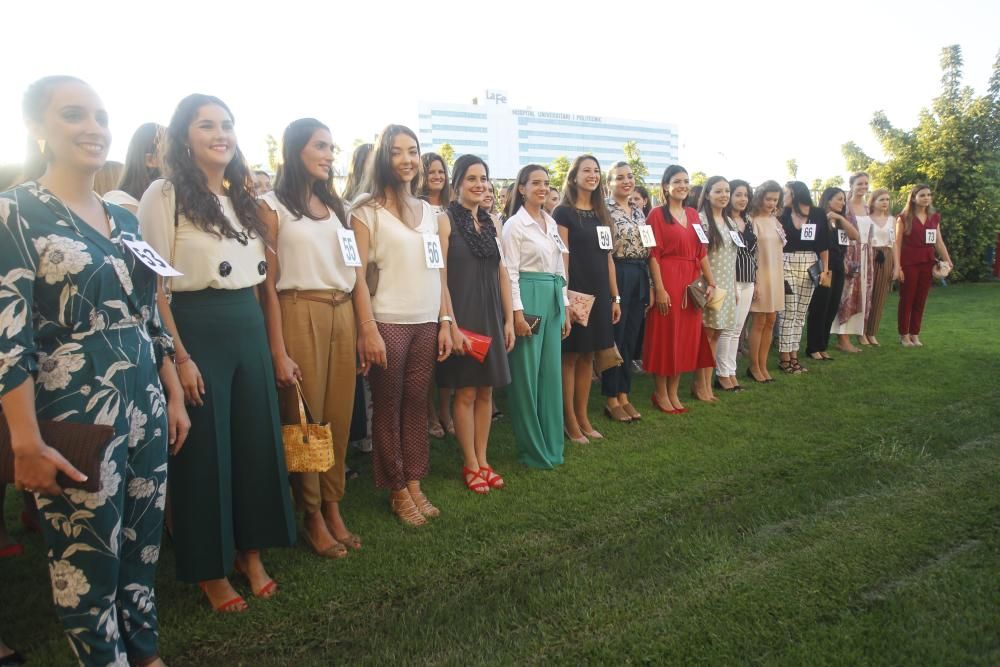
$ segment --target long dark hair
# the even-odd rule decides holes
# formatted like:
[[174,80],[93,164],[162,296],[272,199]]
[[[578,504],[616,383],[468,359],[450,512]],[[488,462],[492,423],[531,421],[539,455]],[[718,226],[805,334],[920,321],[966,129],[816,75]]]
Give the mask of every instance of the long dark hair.
[[642,208],[644,216],[648,217],[651,209],[651,200],[649,192],[645,186],[637,185],[634,190],[641,195],[644,201]]
[[834,212],[845,216],[847,207],[846,194],[840,187],[828,187],[822,193],[817,207],[821,209],[825,212],[830,210],[830,204],[833,198],[838,194],[845,194],[845,205],[843,210]]
[[513,187],[511,194],[507,199],[504,211],[504,220],[508,219],[514,216],[523,205],[524,199],[518,188],[521,186],[526,186],[529,178],[532,173],[540,170],[549,175],[548,169],[541,165],[532,163],[521,168],[518,173],[516,180],[511,184]]
[[151,122],[140,125],[133,134],[128,146],[122,175],[117,185],[117,189],[127,193],[136,199],[140,199],[152,182],[160,177],[160,168],[147,166],[147,156],[158,154],[166,129],[162,126]]
[[663,199],[662,210],[664,219],[667,224],[674,224],[674,220],[670,210],[670,198],[668,194],[668,188],[670,180],[676,175],[680,173],[688,174],[688,171],[683,167],[679,165],[670,165],[665,170],[661,180],[661,195]]
[[[709,240],[708,249],[712,249],[718,244],[722,244],[723,240],[722,236],[718,229],[715,221],[710,199],[710,194],[715,184],[722,182],[728,183],[727,179],[719,175],[715,175],[707,179],[703,187],[700,197],[699,210],[705,217],[708,223],[706,231]],[[728,206],[722,210],[723,223],[728,225],[726,221],[727,215],[726,210]]]
[[[227,105],[217,97],[201,94],[193,94],[182,99],[174,113],[167,129],[167,149],[165,155],[165,163],[169,177],[175,188],[177,211],[198,228],[217,237],[240,239],[240,233],[232,229],[215,194],[208,187],[206,176],[193,160],[188,145],[188,130],[201,108],[208,105],[218,105],[233,119],[233,115]],[[249,232],[259,238],[266,238],[266,229],[259,216],[250,171],[237,144],[234,156],[224,170],[224,180],[228,182],[227,193],[240,224]]]
[[785,186],[791,191],[792,197],[792,203],[791,210],[801,215],[800,205],[806,205],[811,210],[815,207],[812,201],[810,190],[804,182],[800,181],[788,181]]
[[448,166],[446,162],[439,154],[433,152],[429,152],[421,155],[421,161],[424,174],[424,178],[420,190],[420,197],[429,203],[429,184],[427,180],[427,175],[431,167],[434,162],[440,162],[444,170],[445,178],[444,185],[440,193],[440,206],[447,207],[453,196],[452,189],[449,181]]
[[611,227],[611,221],[610,213],[607,208],[604,178],[599,161],[593,155],[585,154],[577,157],[572,164],[566,176],[562,199],[560,205],[575,208],[577,203],[578,188],[576,184],[576,176],[584,161],[593,161],[597,167],[599,178],[598,187],[591,193],[590,200],[592,210],[596,215],[601,225]]
[[[486,173],[487,180],[489,181],[489,168],[486,162],[481,158],[475,155],[469,154],[464,154],[457,159],[453,168],[450,185],[450,190],[454,192],[454,196],[457,201],[461,182],[469,168],[474,165],[479,164],[483,166]],[[487,187],[492,188],[491,184]]]
[[[419,141],[415,133],[408,127],[396,124],[390,124],[382,131],[374,146],[374,155],[366,181],[370,185],[372,197],[380,203],[385,203],[385,190],[398,190],[402,189],[402,184],[398,179],[392,166],[392,144],[396,136],[404,134],[413,139],[416,144],[419,153]],[[409,185],[410,193],[414,196],[418,195],[422,182],[422,173],[419,171]]]
[[724,209],[724,215],[732,219],[734,216],[734,211],[732,207],[732,197],[738,187],[745,187],[747,191],[747,206],[739,215],[745,223],[751,223],[750,210],[753,197],[753,190],[749,183],[740,179],[734,179],[729,182],[730,186],[730,201]]
[[[912,230],[913,219],[916,217],[917,207],[915,200],[916,195],[923,190],[931,190],[930,186],[925,184],[917,184],[911,190],[909,194],[905,205],[899,216],[903,219],[904,225],[904,234],[909,235]],[[934,210],[931,205],[927,211],[928,219]]]
[[372,143],[364,143],[357,146],[352,155],[350,169],[344,187],[344,199],[351,202],[366,187],[365,180],[368,169],[368,165],[374,146]]
[[[76,77],[65,75],[54,75],[41,78],[29,85],[24,94],[22,102],[22,111],[24,120],[42,124],[44,113],[51,100],[53,90],[58,86],[70,83],[88,85],[83,81]],[[27,143],[26,158],[22,172],[23,180],[34,180],[40,177],[46,172],[48,156],[42,152],[37,141],[29,137]]]
[[344,206],[334,187],[334,176],[332,168],[327,179],[323,181],[315,180],[308,172],[301,158],[301,153],[318,130],[330,131],[327,126],[313,118],[302,118],[294,121],[287,126],[282,136],[282,149],[283,165],[274,188],[275,193],[278,199],[295,218],[307,217],[317,220],[308,209],[308,192],[314,194],[325,206],[336,214],[342,225],[348,226]]

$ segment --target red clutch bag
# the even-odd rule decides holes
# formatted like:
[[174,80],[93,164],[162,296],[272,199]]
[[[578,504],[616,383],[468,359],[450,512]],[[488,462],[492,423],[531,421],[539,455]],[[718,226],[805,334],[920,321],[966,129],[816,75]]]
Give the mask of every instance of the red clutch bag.
[[491,345],[492,337],[480,334],[461,328],[459,328],[470,344],[465,353],[483,364]]

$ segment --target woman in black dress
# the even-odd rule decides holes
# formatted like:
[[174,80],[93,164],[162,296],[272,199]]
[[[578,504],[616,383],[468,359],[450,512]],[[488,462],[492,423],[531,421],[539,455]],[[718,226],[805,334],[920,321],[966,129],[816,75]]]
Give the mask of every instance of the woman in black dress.
[[455,389],[453,411],[455,430],[464,460],[463,475],[466,486],[475,493],[484,494],[504,486],[504,479],[491,469],[486,454],[492,417],[492,392],[494,387],[507,386],[511,379],[507,355],[515,343],[511,294],[509,279],[502,261],[497,230],[488,211],[480,206],[490,186],[488,168],[484,161],[474,155],[463,155],[455,162],[452,187],[457,196],[439,219],[440,234],[447,239],[448,284],[455,318],[456,350],[460,350],[463,336],[458,329],[490,337],[489,349],[481,363],[469,353],[470,340],[466,342],[465,353],[448,359],[437,366],[437,383],[440,388]]
[[[601,169],[597,159],[590,155],[582,155],[575,160],[567,175],[561,204],[553,210],[553,217],[559,226],[559,234],[568,251],[566,266],[569,276],[571,333],[563,342],[563,399],[566,435],[573,441],[581,444],[604,437],[593,428],[587,413],[589,395],[592,379],[594,352],[614,347],[613,325],[617,323],[621,315],[615,268],[612,258],[611,218],[606,206]],[[586,327],[581,323],[579,311],[574,305],[573,292],[594,296],[594,301]]]

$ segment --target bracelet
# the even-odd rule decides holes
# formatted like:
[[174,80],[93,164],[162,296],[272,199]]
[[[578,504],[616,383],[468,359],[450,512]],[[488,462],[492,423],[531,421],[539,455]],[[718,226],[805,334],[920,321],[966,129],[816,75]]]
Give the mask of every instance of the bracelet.
[[362,327],[367,324],[376,321],[374,317],[366,320],[361,321],[359,325],[358,324],[358,328]]
[[438,323],[441,324],[446,322],[452,325],[454,321],[452,317],[446,314],[447,315],[441,315],[439,318]]
[[185,364],[193,358],[189,353],[183,357],[179,359],[175,354],[174,360],[175,366],[179,366]]
[[621,303],[621,299],[620,295],[614,295],[612,298],[612,302],[615,304],[619,304]]

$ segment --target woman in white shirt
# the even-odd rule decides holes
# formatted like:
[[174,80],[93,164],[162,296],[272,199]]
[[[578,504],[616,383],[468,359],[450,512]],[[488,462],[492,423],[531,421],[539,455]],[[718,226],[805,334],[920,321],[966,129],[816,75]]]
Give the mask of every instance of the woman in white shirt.
[[162,151],[166,128],[155,123],[145,123],[135,131],[128,146],[123,172],[115,190],[105,193],[102,198],[109,203],[120,205],[134,214],[138,211],[139,200],[153,181],[160,178],[162,169]]
[[192,424],[188,446],[170,460],[169,479],[177,576],[181,581],[198,582],[214,609],[225,612],[242,612],[248,607],[226,578],[233,566],[248,577],[256,597],[265,598],[276,594],[277,586],[262,566],[260,549],[294,544],[295,526],[289,495],[275,385],[263,315],[254,292],[267,273],[264,240],[266,233],[252,189],[249,171],[237,144],[232,113],[219,98],[197,94],[182,99],[170,122],[165,160],[171,179],[154,181],[140,200],[139,213],[143,238],[183,274],[169,279],[158,300],[165,325],[175,340],[176,361]]
[[876,337],[879,331],[881,318],[891,284],[895,265],[893,249],[894,241],[894,222],[891,215],[891,200],[889,190],[879,188],[871,193],[868,204],[870,215],[872,233],[871,238],[871,251],[873,259],[873,276],[871,282],[871,294],[862,343],[876,346],[881,345]]
[[510,281],[516,343],[509,355],[511,382],[508,392],[509,409],[521,463],[531,467],[549,469],[563,463],[564,425],[562,396],[561,341],[570,334],[570,320],[566,317],[567,295],[567,276],[562,253],[567,252],[554,219],[542,209],[549,190],[549,174],[543,166],[532,164],[521,168],[507,204],[506,219],[502,233],[505,264]]
[[314,420],[331,425],[334,449],[334,466],[324,472],[294,473],[292,478],[297,505],[305,514],[304,539],[318,556],[337,559],[362,546],[359,538],[348,530],[339,511],[345,488],[345,460],[353,410],[356,368],[355,311],[373,327],[368,291],[354,289],[361,264],[342,201],[333,186],[333,140],[328,127],[315,119],[305,118],[290,123],[282,138],[283,166],[275,188],[261,198],[269,210],[261,212],[270,240],[267,252],[268,270],[263,284],[262,299],[276,380],[280,388],[282,423],[298,422],[297,381]]
[[[366,275],[355,289],[371,289],[374,322],[362,320],[360,334],[364,365],[375,340],[385,341],[385,365],[371,367],[373,464],[376,486],[390,490],[390,506],[404,524],[417,526],[440,514],[422,491],[420,481],[429,473],[429,452],[426,419],[427,396],[435,364],[451,355],[454,336],[461,344],[461,335],[453,326],[443,258],[447,256],[447,240],[439,235],[438,221],[430,205],[417,197],[421,178],[419,143],[411,129],[398,125],[388,125],[376,141],[369,179],[373,198],[352,212],[352,223]],[[378,282],[369,286],[366,276],[371,263]]]
[[[419,197],[430,204],[435,215],[443,214],[452,199],[452,191],[449,181],[448,167],[443,157],[433,152],[428,152],[421,155],[423,176]],[[451,405],[452,390],[444,387],[438,388],[432,382],[427,406],[428,422],[428,434],[438,439],[444,438],[446,432],[455,435],[455,429],[451,413]]]

